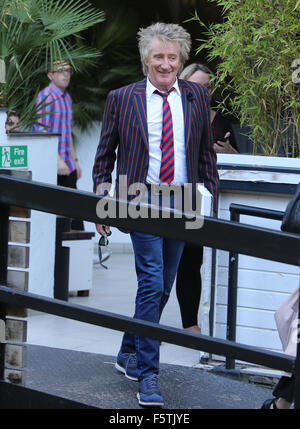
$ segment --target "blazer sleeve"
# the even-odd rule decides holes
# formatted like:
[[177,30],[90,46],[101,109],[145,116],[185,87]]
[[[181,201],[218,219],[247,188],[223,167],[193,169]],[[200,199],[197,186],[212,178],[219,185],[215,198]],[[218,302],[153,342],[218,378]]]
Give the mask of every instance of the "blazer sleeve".
[[100,139],[96,153],[93,169],[93,191],[98,194],[103,194],[103,184],[107,183],[111,184],[112,180],[112,171],[113,171],[116,158],[116,150],[119,144],[118,123],[118,115],[115,91],[111,91],[108,95],[104,112],[103,117]]
[[203,113],[203,129],[200,146],[200,155],[199,176],[203,179],[205,187],[209,190],[213,197],[213,209],[214,213],[217,213],[218,203],[218,199],[219,179],[217,167],[217,159],[216,154],[213,148],[213,138],[210,117],[210,104],[208,95],[207,90],[204,94]]

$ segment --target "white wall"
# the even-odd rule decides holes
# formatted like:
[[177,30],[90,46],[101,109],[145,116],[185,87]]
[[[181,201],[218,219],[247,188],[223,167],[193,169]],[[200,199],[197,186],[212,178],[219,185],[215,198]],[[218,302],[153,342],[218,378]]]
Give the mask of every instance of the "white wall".
[[[274,318],[274,313],[287,296],[299,286],[299,267],[243,255],[239,255],[238,288],[237,333],[236,342],[265,347],[276,350],[281,350],[281,344],[278,336]],[[228,279],[228,252],[218,250],[217,273],[216,316],[215,335],[224,339],[226,335]],[[280,196],[276,197],[237,193],[233,194],[225,192],[221,195],[219,217],[229,220],[229,204],[235,203],[284,211],[288,198]],[[280,230],[280,221],[271,220],[241,215],[239,222],[273,229]]]

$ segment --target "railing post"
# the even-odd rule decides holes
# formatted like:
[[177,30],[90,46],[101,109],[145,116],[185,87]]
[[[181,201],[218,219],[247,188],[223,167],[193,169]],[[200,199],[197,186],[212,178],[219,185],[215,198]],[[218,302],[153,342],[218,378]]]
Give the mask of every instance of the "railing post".
[[[8,239],[9,217],[9,205],[0,204],[0,285],[4,286],[7,285],[7,275],[8,253]],[[0,302],[0,380],[4,380],[5,356],[5,337],[6,315],[6,305]]]
[[[236,326],[237,304],[237,290],[238,268],[238,254],[233,252],[229,252],[229,261],[228,284],[228,291],[227,314],[227,319],[226,340],[236,341]],[[230,207],[230,220],[232,221],[239,222],[240,218],[238,211]],[[235,360],[231,358],[226,357],[225,369],[235,369]]]
[[54,298],[62,300],[68,301],[69,283],[69,260],[70,248],[62,246],[62,240],[63,232],[70,231],[70,220],[71,219],[57,216],[56,221],[56,239],[55,256],[54,279]]

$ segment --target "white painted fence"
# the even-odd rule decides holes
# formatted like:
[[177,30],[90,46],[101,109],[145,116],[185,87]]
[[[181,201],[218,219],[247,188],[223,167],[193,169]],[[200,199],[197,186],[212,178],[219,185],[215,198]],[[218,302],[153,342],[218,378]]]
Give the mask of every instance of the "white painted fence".
[[[236,341],[250,345],[264,347],[274,350],[281,351],[281,346],[274,319],[274,313],[291,292],[297,288],[299,283],[299,267],[256,258],[239,254],[238,287],[237,332]],[[226,156],[218,156],[218,163],[230,163],[252,165],[265,165],[295,168],[299,168],[299,174],[274,173],[257,171],[253,172],[232,170],[227,172],[221,172],[222,180],[248,181],[270,183],[298,183],[300,179],[300,159],[294,159],[257,157],[244,155]],[[219,217],[230,220],[229,205],[233,203],[284,211],[291,195],[250,192],[225,191],[220,194]],[[228,276],[228,252],[218,250],[217,255],[217,269],[215,307],[215,316],[214,335],[225,339],[226,335]],[[280,221],[241,215],[240,222],[268,228],[280,230]],[[258,241],[257,246],[261,246]]]

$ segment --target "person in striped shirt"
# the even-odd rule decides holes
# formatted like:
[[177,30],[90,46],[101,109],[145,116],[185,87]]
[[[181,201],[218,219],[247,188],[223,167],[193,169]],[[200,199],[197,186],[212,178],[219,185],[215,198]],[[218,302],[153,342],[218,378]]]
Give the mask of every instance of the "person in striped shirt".
[[[49,85],[40,91],[35,101],[36,106],[41,106],[38,113],[43,115],[33,127],[33,132],[51,132],[60,134],[58,145],[58,154],[57,185],[76,188],[76,183],[82,174],[75,151],[72,138],[72,119],[73,115],[72,106],[72,100],[70,95],[66,90],[69,85],[72,73],[72,69],[67,61],[58,61],[52,63],[47,74],[49,81]],[[82,230],[83,226],[82,221],[72,221],[71,229]]]

